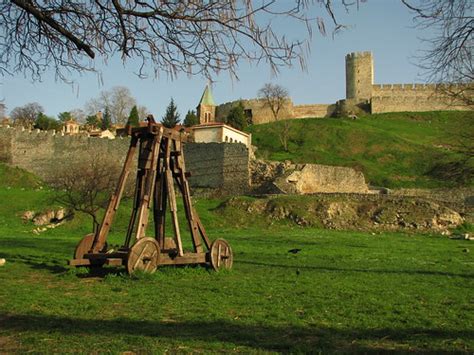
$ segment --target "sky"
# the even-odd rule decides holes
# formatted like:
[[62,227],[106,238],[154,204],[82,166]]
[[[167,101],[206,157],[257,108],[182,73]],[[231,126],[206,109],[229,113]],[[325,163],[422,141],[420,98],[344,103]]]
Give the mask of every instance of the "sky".
[[[348,27],[334,36],[330,34],[330,26],[326,37],[315,30],[311,42],[311,50],[306,59],[307,71],[302,71],[299,65],[282,69],[276,78],[266,64],[256,65],[240,64],[237,73],[240,80],[232,79],[227,72],[213,78],[212,93],[217,104],[256,97],[258,91],[265,83],[270,82],[284,86],[289,92],[294,104],[332,103],[345,97],[345,55],[350,52],[363,51],[372,51],[374,58],[375,84],[424,82],[420,70],[416,65],[416,57],[422,47],[421,37],[429,37],[430,33],[421,31],[414,27],[413,14],[398,0],[370,0],[360,4],[358,11],[354,6],[348,14],[338,4],[337,13],[338,21]],[[8,113],[14,108],[32,102],[39,102],[44,108],[46,114],[55,117],[58,113],[84,107],[89,100],[97,97],[102,90],[108,90],[115,86],[127,86],[139,105],[143,105],[157,117],[162,117],[171,98],[175,101],[182,118],[189,109],[195,109],[208,80],[200,76],[189,77],[184,74],[172,81],[163,75],[158,79],[140,79],[134,74],[131,66],[124,66],[118,57],[102,67],[102,82],[95,73],[70,76],[76,82],[74,86],[55,80],[53,72],[45,73],[42,82],[33,83],[22,75],[0,77],[0,101],[3,97]],[[285,27],[284,22],[279,30],[293,37],[300,36],[298,29]]]

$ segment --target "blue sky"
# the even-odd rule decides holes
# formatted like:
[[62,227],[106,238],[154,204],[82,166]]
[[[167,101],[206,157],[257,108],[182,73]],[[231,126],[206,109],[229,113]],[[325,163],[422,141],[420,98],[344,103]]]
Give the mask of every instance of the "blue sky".
[[[324,103],[332,103],[345,96],[345,75],[344,58],[347,53],[358,51],[372,51],[374,56],[375,72],[375,83],[401,83],[424,82],[416,65],[416,56],[422,46],[421,37],[430,35],[413,27],[412,15],[399,0],[369,0],[360,6],[359,10],[353,9],[347,14],[339,7],[337,13],[339,21],[349,27],[334,37],[329,34],[325,37],[314,31],[311,45],[311,51],[307,59],[307,71],[303,72],[299,66],[282,69],[277,78],[272,74],[269,67],[263,64],[258,66],[241,63],[238,70],[239,80],[232,79],[226,72],[214,78],[215,82],[212,88],[216,104],[235,100],[255,97],[258,90],[266,82],[277,83],[287,88],[295,104]],[[102,68],[102,83],[95,74],[71,77],[78,83],[75,87],[54,80],[54,73],[45,74],[41,83],[34,83],[20,75],[0,77],[0,99],[4,98],[8,113],[15,107],[31,102],[38,102],[43,106],[48,115],[55,116],[60,112],[84,107],[85,103],[90,99],[98,96],[99,92],[118,85],[128,87],[139,104],[147,107],[157,118],[164,114],[166,106],[173,97],[183,118],[188,109],[195,109],[207,82],[205,78],[197,76],[191,77],[184,75],[173,81],[168,80],[165,75],[158,79],[141,79],[134,75],[131,67],[123,66],[118,57]],[[295,28],[285,28],[283,23],[281,28],[290,36],[296,37],[300,35]]]

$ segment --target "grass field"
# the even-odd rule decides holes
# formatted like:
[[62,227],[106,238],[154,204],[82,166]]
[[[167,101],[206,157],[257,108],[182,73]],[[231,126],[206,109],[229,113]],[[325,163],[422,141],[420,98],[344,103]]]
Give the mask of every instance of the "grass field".
[[[234,249],[234,269],[217,273],[203,267],[161,268],[154,274],[129,277],[120,269],[107,269],[100,275],[90,273],[85,269],[69,269],[66,265],[79,238],[89,232],[90,222],[79,214],[73,221],[37,236],[32,234],[33,224],[23,224],[18,215],[20,211],[49,207],[50,191],[0,187],[0,257],[8,259],[6,265],[0,268],[0,352],[154,352],[334,352],[426,351],[436,353],[448,351],[474,352],[474,263],[472,242],[448,239],[440,236],[338,232],[280,224],[260,225],[250,218],[248,223],[238,223],[214,212],[220,201],[196,200],[197,208],[212,238],[225,237]],[[112,243],[119,242],[125,227],[126,207],[120,213],[110,239]],[[302,249],[296,255],[287,252],[294,248]]]
[[472,154],[474,131],[472,112],[427,112],[423,113],[392,113],[371,115],[354,120],[342,119],[303,119],[290,121],[289,152],[284,152],[278,138],[278,128],[283,122],[269,124],[250,126],[249,130],[252,134],[252,143],[258,147],[257,156],[273,160],[290,160],[296,163],[313,163],[353,167],[364,172],[367,180],[374,185],[392,188],[403,187],[451,187],[457,185],[472,185],[474,181],[474,161],[472,157],[466,161],[467,156],[459,153],[459,147],[468,148]]

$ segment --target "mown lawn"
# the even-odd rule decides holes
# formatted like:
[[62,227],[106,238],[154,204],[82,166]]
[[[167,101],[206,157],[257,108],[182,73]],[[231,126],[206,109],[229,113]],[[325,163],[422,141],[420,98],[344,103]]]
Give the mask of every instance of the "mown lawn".
[[[0,352],[167,352],[316,352],[426,351],[437,353],[445,351],[474,352],[474,263],[472,242],[449,239],[439,236],[342,232],[296,227],[284,224],[269,226],[247,223],[237,225],[212,211],[220,201],[198,200],[197,207],[212,238],[225,237],[234,249],[234,269],[217,273],[202,267],[161,267],[154,275],[141,275],[131,278],[120,269],[107,269],[98,276],[83,269],[70,269],[65,265],[80,237],[89,231],[89,221],[82,215],[67,224],[38,235],[32,234],[33,225],[21,223],[19,211],[47,206],[50,192],[0,188],[0,258],[7,258],[6,266],[0,267]],[[110,241],[119,242],[125,225],[123,209]],[[302,249],[298,254],[287,253],[292,248]]]

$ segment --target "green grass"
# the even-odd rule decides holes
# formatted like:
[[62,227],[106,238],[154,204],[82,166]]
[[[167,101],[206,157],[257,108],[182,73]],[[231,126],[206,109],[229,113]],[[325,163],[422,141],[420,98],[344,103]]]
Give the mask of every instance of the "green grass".
[[[278,138],[278,128],[282,123],[258,125],[249,127],[254,145],[258,147],[257,156],[273,160],[290,160],[296,163],[313,163],[354,167],[364,172],[366,178],[371,184],[393,188],[400,187],[450,187],[461,184],[473,185],[474,162],[470,159],[466,166],[471,178],[456,183],[455,179],[431,173],[436,166],[441,166],[441,171],[451,163],[460,161],[466,157],[456,151],[459,145],[469,145],[472,152],[472,142],[469,138],[474,137],[473,112],[426,112],[424,113],[392,113],[371,115],[354,120],[342,119],[309,119],[291,120],[290,125],[289,152],[284,152]],[[463,177],[467,179],[468,175],[465,170]]]
[[39,178],[33,174],[19,168],[11,167],[5,164],[0,162],[0,187],[4,187],[33,188],[39,188],[42,184]]
[[[90,224],[86,216],[78,215],[69,223],[36,236],[30,233],[34,226],[21,222],[18,212],[50,206],[50,191],[0,188],[0,256],[7,259],[6,265],[0,268],[0,348],[2,352],[150,352],[154,353],[173,352],[334,352],[426,351],[436,353],[448,351],[470,352],[474,350],[474,301],[471,294],[474,287],[473,257],[471,242],[427,235],[423,236],[388,233],[378,234],[331,231],[280,224],[264,225],[250,217],[220,215],[215,210],[221,201],[197,199],[196,206],[211,238],[227,238],[234,251],[234,269],[217,273],[202,267],[162,267],[154,275],[127,276],[122,269],[108,269],[100,277],[83,269],[69,269],[66,265],[79,238],[89,232]],[[127,209],[125,205],[119,212],[111,239],[119,242],[126,224]],[[298,254],[287,253],[291,248],[301,248]]]

